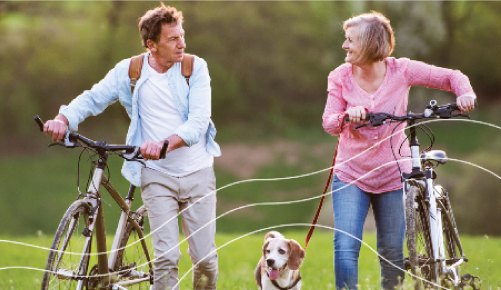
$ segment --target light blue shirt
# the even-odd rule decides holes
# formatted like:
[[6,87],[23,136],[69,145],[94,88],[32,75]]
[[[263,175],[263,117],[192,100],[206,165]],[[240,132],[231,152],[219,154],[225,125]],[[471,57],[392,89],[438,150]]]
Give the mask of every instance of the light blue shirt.
[[[104,111],[108,106],[118,101],[126,110],[131,120],[126,140],[127,145],[142,146],[141,125],[138,110],[138,93],[140,87],[150,76],[146,63],[150,52],[146,52],[144,59],[140,79],[138,80],[133,94],[131,95],[129,72],[130,59],[126,59],[120,62],[98,83],[93,86],[91,90],[85,91],[66,106],[61,106],[59,113],[67,118],[69,123],[69,130],[78,130],[78,124],[88,117],[97,115]],[[201,134],[206,134],[206,150],[212,156],[217,157],[221,155],[220,147],[215,141],[216,130],[211,118],[211,94],[210,79],[207,64],[203,59],[195,56],[193,72],[190,78],[189,87],[181,71],[181,63],[176,63],[167,71],[169,87],[174,97],[175,102],[184,123],[174,131],[190,147],[199,142]],[[140,186],[141,163],[125,161],[122,171],[123,176],[130,182],[136,186]]]

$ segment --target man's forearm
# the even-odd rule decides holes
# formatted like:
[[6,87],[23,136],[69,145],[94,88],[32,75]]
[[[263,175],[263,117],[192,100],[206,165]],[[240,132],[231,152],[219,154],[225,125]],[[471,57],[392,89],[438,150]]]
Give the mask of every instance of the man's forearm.
[[169,145],[167,151],[168,152],[169,152],[182,147],[187,146],[183,139],[176,134],[174,134],[167,138],[168,142],[169,140]]

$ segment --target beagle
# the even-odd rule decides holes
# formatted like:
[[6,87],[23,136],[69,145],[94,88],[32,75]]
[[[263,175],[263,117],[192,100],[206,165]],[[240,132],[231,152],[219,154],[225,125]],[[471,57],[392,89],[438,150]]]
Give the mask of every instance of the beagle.
[[255,270],[255,277],[259,290],[272,290],[279,289],[283,290],[287,289],[296,290],[300,290],[301,284],[301,277],[298,269],[301,265],[305,256],[305,250],[300,246],[298,242],[292,239],[285,239],[283,235],[276,231],[270,231],[265,236],[265,242],[262,251],[262,256]]

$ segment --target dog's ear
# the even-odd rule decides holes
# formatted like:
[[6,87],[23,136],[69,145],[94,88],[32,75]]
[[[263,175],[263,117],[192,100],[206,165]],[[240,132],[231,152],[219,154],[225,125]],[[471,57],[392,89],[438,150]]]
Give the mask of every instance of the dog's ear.
[[291,270],[298,270],[301,265],[305,256],[305,251],[296,240],[290,239],[289,242],[289,247],[290,253],[288,263],[287,262],[288,266]]
[[269,241],[266,241],[262,248],[262,256],[265,257],[266,257],[266,253],[267,247],[269,243]]
[[271,231],[269,232],[265,235],[264,239],[265,243],[268,239],[274,238],[278,238],[280,236],[276,235],[279,233],[275,231]]

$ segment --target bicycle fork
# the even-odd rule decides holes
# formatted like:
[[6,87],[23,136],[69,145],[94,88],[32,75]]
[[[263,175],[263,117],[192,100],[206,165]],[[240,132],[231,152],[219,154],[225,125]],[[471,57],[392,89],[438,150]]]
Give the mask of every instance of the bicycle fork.
[[[440,199],[439,192],[435,188],[432,178],[426,178],[426,189],[429,206],[430,220],[429,219],[430,227],[430,232],[433,254],[433,262],[437,264],[440,268],[437,274],[442,274],[449,275],[454,286],[456,287],[461,283],[461,279],[455,270],[457,268],[464,263],[464,259],[462,258],[450,266],[447,267],[444,243],[443,230],[442,209],[437,204],[437,199]],[[432,168],[426,171],[430,171],[430,177]]]
[[92,181],[87,192],[85,199],[91,206],[91,210],[89,217],[90,222],[88,228],[84,229],[83,235],[85,236],[85,240],[83,248],[83,254],[79,262],[77,277],[68,277],[69,273],[58,273],[58,276],[64,277],[65,279],[72,278],[79,279],[76,290],[84,289],[87,273],[83,266],[86,259],[90,259],[90,253],[88,250],[91,246],[93,233],[95,233],[98,253],[98,272],[100,277],[99,279],[102,285],[107,285],[110,280],[107,257],[107,251],[103,211],[101,206],[100,187],[102,176],[104,172],[100,165],[102,163],[100,159],[98,167],[95,170],[93,176]]

